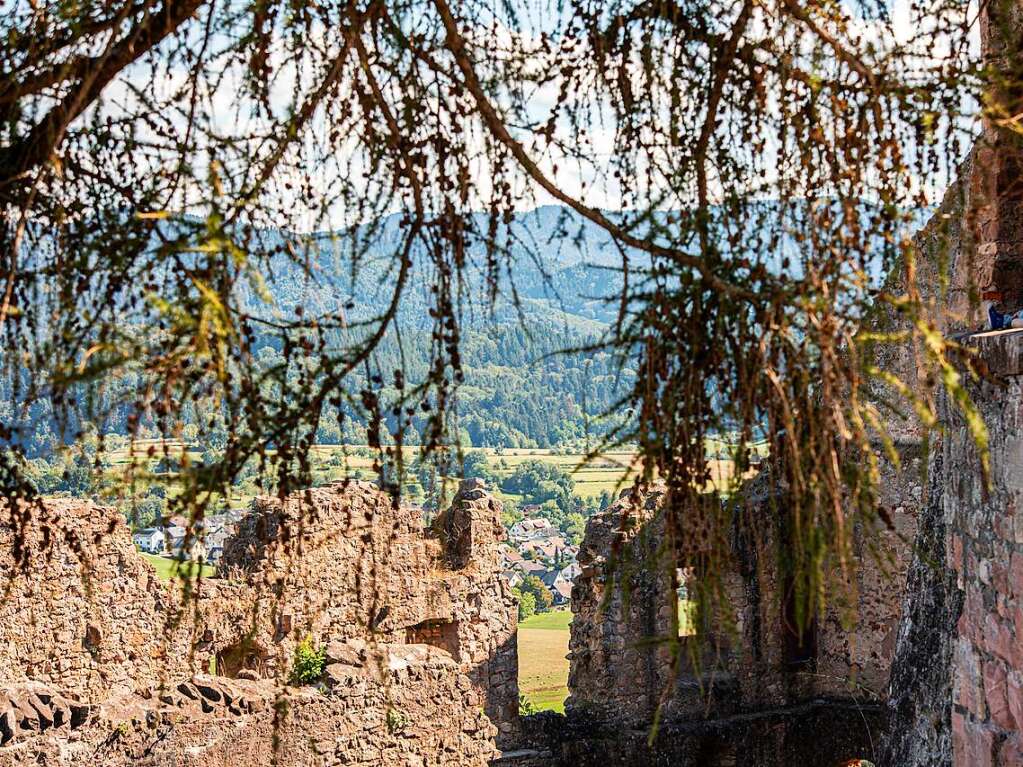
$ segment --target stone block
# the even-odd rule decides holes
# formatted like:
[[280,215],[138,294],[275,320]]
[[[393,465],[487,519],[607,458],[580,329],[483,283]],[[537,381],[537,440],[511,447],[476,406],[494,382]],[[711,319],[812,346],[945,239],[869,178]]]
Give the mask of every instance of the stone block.
[[985,698],[987,705],[988,718],[998,727],[1003,730],[1011,730],[1015,724],[1009,706],[1007,686],[1007,670],[1004,664],[996,660],[990,660],[983,663],[983,678]]
[[967,767],[994,767],[994,733],[988,728],[971,718],[965,717],[958,711],[952,711],[953,752],[954,762],[957,766]]
[[352,639],[344,642],[330,642],[325,647],[325,657],[328,663],[336,663],[356,667],[364,666],[367,649],[365,640]]
[[953,567],[957,572],[961,573],[963,569],[964,555],[964,546],[962,536],[953,533],[950,537],[951,549],[951,563]]
[[983,643],[984,649],[1006,662],[1013,664],[1020,660],[1021,650],[1016,640],[1013,626],[1002,621],[994,614],[988,613],[984,620]]
[[1008,574],[1009,584],[1008,592],[1017,598],[1023,599],[1023,553],[1015,550],[1011,555],[1011,561]]
[[[976,349],[978,355],[984,362],[990,372],[998,376],[1006,377],[1023,375],[1023,329],[1015,330],[989,331],[972,335],[968,340],[969,345]],[[1005,481],[1013,483],[1008,486],[1015,490],[1023,489],[1023,476],[1013,477],[1010,466],[1023,465],[1023,455],[1019,455],[1023,447],[1023,440],[1016,438],[1014,446],[1006,451],[1009,464],[1001,475]]]
[[953,686],[954,702],[966,710],[972,712],[979,718],[986,718],[986,707],[979,659],[972,645],[967,639],[960,637],[955,646]]
[[996,763],[998,767],[1023,767],[1023,742],[1019,733],[1015,733],[1006,738],[999,746],[997,759]]
[[1013,725],[1010,729],[1023,733],[1023,672],[1016,670],[1012,670],[1007,674],[1006,685],[1006,693],[1009,710],[1013,720]]

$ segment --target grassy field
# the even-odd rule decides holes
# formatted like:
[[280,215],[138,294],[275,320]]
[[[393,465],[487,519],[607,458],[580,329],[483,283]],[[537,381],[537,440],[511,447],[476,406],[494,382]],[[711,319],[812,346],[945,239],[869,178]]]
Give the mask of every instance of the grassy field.
[[[585,456],[581,454],[563,454],[545,449],[501,449],[480,448],[486,453],[491,469],[501,478],[511,474],[517,465],[530,460],[538,460],[556,465],[573,476],[576,493],[585,498],[599,496],[603,490],[613,491],[626,485],[635,473],[635,453],[626,451],[609,453],[584,467],[580,466]],[[165,446],[169,455],[179,460],[185,455],[190,462],[201,462],[202,454],[192,446],[187,446],[180,442],[153,440],[138,440],[132,450],[127,447],[110,451],[106,457],[111,466],[109,473],[110,479],[120,479],[134,462],[136,469],[136,479],[139,486],[144,488],[153,480],[165,483],[169,497],[175,497],[179,490],[172,474],[147,475],[146,467],[162,458]],[[375,479],[374,458],[353,453],[359,448],[325,445],[313,446],[313,478],[315,483],[321,484],[351,476]],[[235,490],[226,504],[231,508],[246,508],[254,495]],[[406,461],[411,461],[418,452],[417,447],[405,447]],[[516,495],[497,493],[506,499],[519,500]]]
[[564,703],[568,693],[567,687],[569,664],[567,659],[569,635],[569,625],[573,614],[567,610],[559,610],[534,616],[520,623],[518,627],[519,679],[520,694],[535,707],[540,710],[564,711]]
[[572,620],[572,612],[566,608],[537,614],[517,624],[519,629],[528,629],[559,630],[568,631]]
[[[563,713],[568,691],[567,687],[569,664],[567,659],[569,640],[569,626],[572,620],[572,612],[566,609],[537,614],[518,624],[519,693],[538,710],[550,710]],[[695,604],[691,602],[680,602],[680,617],[683,624],[681,634],[688,635],[695,633],[691,623]]]
[[498,475],[503,477],[512,473],[519,464],[532,460],[537,460],[555,465],[572,476],[575,483],[575,493],[583,498],[598,497],[604,489],[613,492],[627,485],[635,476],[637,455],[633,452],[618,452],[608,453],[584,466],[580,465],[586,456],[582,454],[565,454],[539,449],[502,450],[500,454],[490,449],[486,450],[491,468]]
[[[197,566],[195,563],[187,563],[179,564],[176,560],[160,556],[140,552],[140,555],[156,569],[157,575],[161,580],[170,580],[180,574],[189,577],[193,575]],[[214,576],[215,567],[203,564],[201,574],[204,578]]]

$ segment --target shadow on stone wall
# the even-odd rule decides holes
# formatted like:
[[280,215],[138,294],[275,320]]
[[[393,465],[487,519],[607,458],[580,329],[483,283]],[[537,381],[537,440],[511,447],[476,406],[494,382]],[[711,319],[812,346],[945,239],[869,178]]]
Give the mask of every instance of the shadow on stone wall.
[[661,727],[653,744],[648,742],[648,730],[623,730],[615,724],[596,721],[574,713],[567,716],[547,712],[523,718],[524,749],[495,763],[500,767],[838,767],[858,758],[873,761],[884,721],[881,706],[822,700],[785,708]]

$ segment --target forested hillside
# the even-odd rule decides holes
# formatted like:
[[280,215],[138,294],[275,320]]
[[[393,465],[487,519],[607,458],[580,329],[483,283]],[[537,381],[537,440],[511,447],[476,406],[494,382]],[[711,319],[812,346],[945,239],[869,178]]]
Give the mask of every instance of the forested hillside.
[[[458,388],[451,418],[464,446],[507,447],[553,447],[595,440],[628,414],[614,407],[633,381],[633,371],[620,368],[614,356],[602,351],[569,352],[596,343],[617,315],[623,280],[605,233],[555,208],[542,208],[521,215],[512,225],[520,243],[513,272],[497,276],[493,305],[487,296],[466,294],[460,309],[463,384]],[[337,238],[328,233],[314,237],[307,270],[298,269],[286,258],[271,258],[263,295],[246,285],[242,299],[252,311],[274,319],[302,306],[307,314],[342,313],[353,327],[335,332],[338,344],[346,333],[358,333],[359,322],[378,316],[386,307],[394,277],[389,260],[369,249],[356,260],[336,247]],[[45,455],[58,443],[72,441],[79,431],[122,434],[129,432],[130,398],[138,383],[129,373],[81,392],[80,419],[62,425],[53,420],[51,404],[44,399],[24,400],[8,380],[0,382],[0,419],[23,424],[19,439],[30,457]],[[397,333],[391,329],[369,365],[352,373],[356,391],[377,371],[402,369],[412,384],[426,376],[432,334],[428,297],[412,293],[396,316]],[[316,437],[320,443],[365,443],[365,416],[357,402],[347,402],[325,413]],[[280,341],[269,337],[255,339],[256,357],[268,370],[285,362]],[[270,252],[288,239],[285,232],[261,231],[258,246]],[[186,421],[217,422],[218,412],[197,413],[186,408]],[[140,425],[141,436],[158,435],[155,418]],[[479,270],[486,269],[482,252],[469,254]],[[431,264],[417,258],[416,269],[426,271]],[[384,385],[380,396],[386,401],[389,389]],[[380,225],[386,236],[390,220]]]
[[[636,380],[634,371],[619,364],[625,358],[595,348],[619,317],[625,286],[622,257],[629,258],[629,296],[642,295],[643,286],[663,281],[644,254],[616,248],[605,231],[564,208],[549,206],[518,214],[507,224],[509,267],[495,271],[483,242],[465,244],[466,280],[459,285],[457,308],[461,382],[449,411],[452,431],[465,447],[551,447],[591,445],[632,414],[618,404]],[[400,228],[396,213],[341,238],[330,231],[302,238],[279,230],[255,230],[245,245],[264,268],[237,286],[238,301],[251,316],[265,319],[268,328],[297,316],[343,318],[323,336],[338,348],[358,342],[386,312],[397,277],[392,242]],[[413,250],[410,282],[385,336],[368,362],[349,373],[349,393],[371,388],[383,403],[382,414],[387,421],[396,390],[389,386],[393,372],[401,369],[406,390],[425,380],[437,341],[433,304],[434,264],[428,254]],[[22,424],[14,436],[29,457],[48,454],[56,443],[73,441],[79,431],[127,434],[139,384],[128,371],[80,391],[79,418],[58,425],[46,399],[17,397],[9,380],[0,380],[0,421]],[[349,399],[323,411],[316,438],[322,444],[365,444],[367,415],[359,399]],[[292,378],[300,373],[288,363],[280,332],[253,339],[254,358],[267,370],[289,369]],[[765,249],[765,268],[796,273],[801,269],[800,244],[786,239]],[[800,216],[800,210],[763,202],[752,230],[774,216]],[[191,403],[183,403],[184,421],[217,425],[218,412],[193,412]],[[139,436],[161,436],[157,414],[148,414],[138,424]],[[648,221],[652,231],[672,227],[673,214],[666,212]],[[416,413],[406,442],[415,442],[427,415]],[[298,265],[292,256],[296,241],[304,243],[304,264]],[[873,280],[879,279],[877,258],[866,266]],[[879,214],[871,205],[863,204],[863,218]],[[186,225],[202,227],[202,222],[189,219]]]

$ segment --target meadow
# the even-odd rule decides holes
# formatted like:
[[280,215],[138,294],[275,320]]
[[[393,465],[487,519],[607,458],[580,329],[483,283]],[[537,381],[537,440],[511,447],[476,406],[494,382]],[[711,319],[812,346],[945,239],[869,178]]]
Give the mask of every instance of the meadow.
[[[550,710],[563,713],[568,691],[569,662],[566,657],[569,649],[569,629],[573,614],[568,608],[534,615],[518,624],[518,650],[520,695],[537,710]],[[689,635],[695,633],[693,622],[695,607],[694,602],[684,601],[680,603],[680,617],[683,623],[682,634]]]
[[536,615],[518,623],[519,688],[521,696],[537,710],[550,710],[563,713],[568,691],[567,687],[569,667],[568,659],[569,627],[573,614],[568,610],[557,610]]
[[[139,552],[141,557],[155,568],[158,578],[165,580],[170,580],[175,577],[192,578],[195,574],[196,563],[188,562],[180,563],[175,559]],[[208,565],[201,565],[201,577],[212,577],[215,573],[215,567]]]
[[[630,451],[609,452],[583,466],[585,455],[546,449],[508,449],[474,448],[486,454],[490,470],[497,476],[503,478],[511,474],[519,464],[532,460],[553,464],[570,474],[575,482],[574,492],[582,498],[598,497],[605,490],[613,493],[625,486],[634,478],[637,466],[635,453]],[[194,446],[178,442],[154,440],[137,440],[134,446],[109,451],[105,457],[109,462],[108,477],[114,481],[123,480],[134,463],[136,487],[143,488],[154,482],[163,483],[170,498],[179,493],[175,471],[160,471],[158,465],[166,449],[169,456],[178,461],[185,457],[191,462],[202,462],[202,453]],[[312,471],[314,484],[322,484],[350,477],[370,480],[376,478],[375,458],[369,456],[367,448],[326,445],[312,447]],[[246,508],[256,494],[251,487],[244,484],[233,489],[226,505],[230,508]],[[411,462],[418,453],[418,447],[406,447],[403,452],[407,462]],[[521,500],[518,495],[503,493],[497,488],[492,488],[502,500]]]

